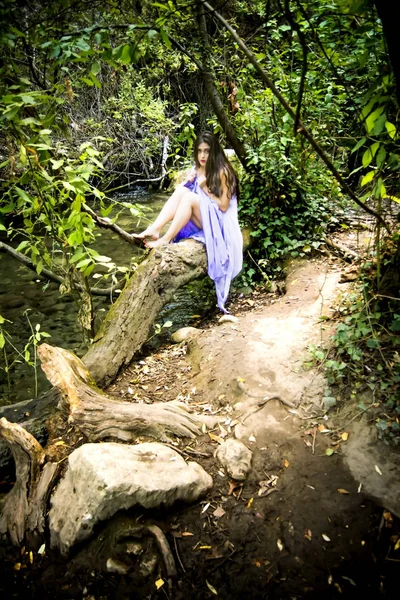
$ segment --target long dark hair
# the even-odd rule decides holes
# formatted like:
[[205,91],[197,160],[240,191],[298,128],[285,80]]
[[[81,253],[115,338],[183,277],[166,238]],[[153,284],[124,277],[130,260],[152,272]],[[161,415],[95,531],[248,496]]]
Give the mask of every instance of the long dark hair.
[[194,155],[196,167],[200,169],[200,164],[198,160],[198,148],[201,143],[206,143],[210,148],[209,154],[205,169],[207,186],[213,195],[220,197],[221,191],[221,171],[225,174],[230,197],[234,194],[238,195],[238,177],[230,162],[226,156],[221,145],[215,135],[209,132],[204,132],[197,137],[194,146]]

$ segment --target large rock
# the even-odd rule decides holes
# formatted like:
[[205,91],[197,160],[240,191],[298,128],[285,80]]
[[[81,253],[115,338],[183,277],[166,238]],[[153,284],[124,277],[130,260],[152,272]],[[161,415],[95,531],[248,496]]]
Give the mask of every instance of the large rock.
[[174,332],[171,336],[172,341],[176,343],[180,343],[200,334],[201,332],[202,331],[197,328],[193,327],[183,327]]
[[71,546],[88,538],[97,522],[107,519],[120,510],[139,505],[145,508],[150,508],[172,504],[177,500],[193,502],[213,486],[212,478],[195,462],[186,463],[176,451],[159,443],[145,443],[134,446],[129,446],[116,443],[103,443],[101,444],[85,444],[73,452],[69,457],[68,468],[64,478],[53,495],[49,517],[52,547],[58,547],[62,554],[66,554]]
[[360,422],[351,424],[346,430],[349,434],[348,442],[342,445],[344,460],[356,481],[362,485],[362,491],[370,496],[383,507],[400,517],[400,449],[386,445],[379,439],[375,424],[369,424],[365,416]]
[[241,481],[246,479],[251,469],[252,452],[241,442],[236,439],[226,439],[217,449],[216,456],[219,461],[233,479]]

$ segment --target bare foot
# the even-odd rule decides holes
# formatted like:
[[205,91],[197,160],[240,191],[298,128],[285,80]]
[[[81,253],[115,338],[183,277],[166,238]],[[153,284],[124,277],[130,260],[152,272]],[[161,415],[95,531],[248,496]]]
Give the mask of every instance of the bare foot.
[[165,245],[168,245],[170,242],[164,238],[159,238],[159,239],[152,241],[145,241],[145,245],[146,247],[151,249],[161,247]]
[[136,234],[132,234],[132,237],[139,239],[142,239],[151,238],[154,240],[158,240],[159,236],[159,232],[155,229],[150,226],[150,227],[146,228],[143,232]]

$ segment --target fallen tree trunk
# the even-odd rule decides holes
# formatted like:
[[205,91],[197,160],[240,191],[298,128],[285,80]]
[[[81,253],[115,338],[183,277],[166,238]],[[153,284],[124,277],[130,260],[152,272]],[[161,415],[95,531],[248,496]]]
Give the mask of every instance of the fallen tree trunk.
[[150,404],[139,404],[115,400],[97,388],[87,369],[81,360],[69,351],[42,343],[37,350],[42,363],[42,368],[50,382],[61,392],[63,399],[59,407],[68,413],[69,419],[87,438],[91,443],[108,438],[114,438],[126,442],[135,441],[139,435],[146,435],[162,441],[169,441],[171,435],[193,438],[200,430],[202,422],[198,416],[189,413],[184,404],[172,402]]
[[172,244],[152,251],[147,258],[139,266],[116,302],[110,309],[92,345],[83,360],[97,384],[103,388],[114,380],[120,369],[129,365],[134,356],[150,336],[154,322],[159,312],[172,298],[176,290],[189,282],[207,273],[207,259],[204,244],[190,240],[185,240],[177,244]]

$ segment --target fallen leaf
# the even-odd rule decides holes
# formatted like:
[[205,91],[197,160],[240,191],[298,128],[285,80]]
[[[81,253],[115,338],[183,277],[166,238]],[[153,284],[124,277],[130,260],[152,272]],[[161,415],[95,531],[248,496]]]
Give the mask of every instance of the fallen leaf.
[[208,503],[206,503],[201,512],[202,513],[206,512],[210,506],[210,505],[209,501]]
[[228,431],[221,425],[219,425],[220,431],[220,436],[221,438],[225,438],[228,434]]
[[346,490],[342,488],[338,488],[338,490],[337,491],[342,494],[349,494],[351,493]]
[[217,518],[220,518],[226,514],[226,511],[220,506],[218,506],[216,510],[213,512],[213,516]]
[[161,578],[159,578],[155,583],[157,590],[161,588],[164,584],[165,583],[163,579]]
[[133,389],[130,387],[128,387],[127,390],[129,394],[133,395],[134,393]]
[[198,547],[200,548],[198,549],[204,550],[208,550],[212,549],[212,546],[208,545],[203,545]]
[[66,444],[66,442],[62,440],[60,440],[56,442],[55,441],[54,446],[65,446]]
[[201,428],[202,432],[202,433],[206,433],[207,431],[207,427],[206,423],[203,423]]
[[284,547],[280,539],[277,539],[277,546],[280,552],[281,551],[282,551]]
[[330,542],[331,541],[329,537],[325,534],[322,534],[322,538],[327,542]]
[[330,430],[325,427],[325,425],[321,424],[319,425],[318,426],[318,431],[321,433],[329,432]]
[[394,550],[399,550],[400,548],[400,538],[395,545],[394,548]]
[[348,432],[345,432],[341,433],[341,438],[343,441],[347,441],[347,440],[349,436]]
[[223,443],[223,439],[220,437],[210,432],[208,434],[211,440],[214,441],[219,442],[217,443],[221,444]]
[[310,529],[306,529],[304,534],[304,538],[308,539],[311,543],[312,539],[312,533]]
[[256,442],[256,439],[254,435],[252,434],[251,434],[248,439],[249,439],[250,442]]
[[378,465],[375,465],[375,469],[378,474],[382,475],[382,472]]
[[142,369],[141,370],[144,374],[148,374],[150,370],[150,369],[148,365],[144,365]]
[[254,564],[255,566],[259,568],[261,568],[262,564],[260,561],[256,560],[255,559]]
[[33,553],[31,550],[29,553],[29,560],[32,565],[33,563]]
[[284,461],[284,465],[287,469],[288,468],[290,464],[288,460],[286,458]]
[[184,531],[183,533],[182,531],[182,537],[185,537],[194,536],[194,534],[188,531]]
[[41,555],[43,555],[45,552],[45,544],[42,544],[38,550],[38,554]]
[[252,504],[253,504],[254,498],[250,498],[250,499],[247,504],[246,508],[249,508],[247,509],[251,508]]
[[214,595],[218,595],[218,593],[214,587],[206,580],[206,584],[208,588]]
[[345,576],[342,575],[341,578],[348,581],[355,587],[356,587],[356,583],[349,577]]
[[357,493],[360,493],[362,488],[362,483],[360,483],[358,488]]
[[229,484],[229,486],[228,495],[232,495],[235,490],[242,487],[242,484],[234,481],[230,481]]
[[334,454],[335,450],[332,448],[328,448],[325,450],[325,454],[328,456],[332,456],[330,455]]
[[17,562],[16,564],[15,562],[14,569],[14,570],[19,571],[21,568],[21,563]]

